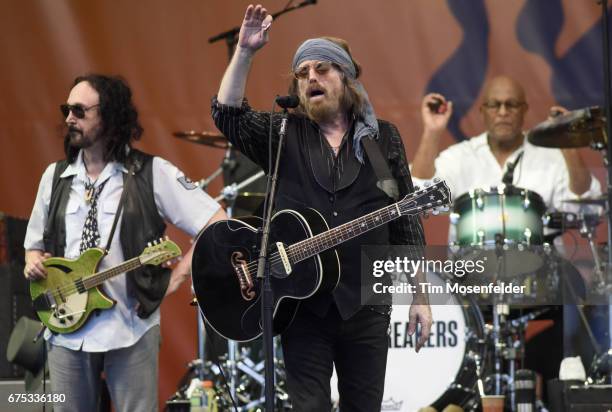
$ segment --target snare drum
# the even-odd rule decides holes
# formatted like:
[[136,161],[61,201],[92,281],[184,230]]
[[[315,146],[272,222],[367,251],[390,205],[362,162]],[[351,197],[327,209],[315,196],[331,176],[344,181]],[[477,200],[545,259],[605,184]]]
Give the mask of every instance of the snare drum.
[[[409,310],[409,306],[397,305],[393,307],[390,326],[389,344],[383,400],[380,410],[387,411],[412,412],[431,404],[439,411],[451,403],[464,406],[472,399],[477,399],[475,358],[483,359],[484,321],[477,305],[458,296],[449,295],[449,305],[431,305],[432,314],[434,319],[430,337],[422,349],[416,354],[414,347],[418,337],[407,335]],[[444,280],[437,274],[427,273],[427,281],[434,285],[444,285]],[[338,398],[336,371],[332,378],[332,398],[337,406]]]
[[496,261],[497,253],[482,253],[482,251],[495,251],[497,247],[502,249],[506,258],[512,262],[505,275],[511,276],[536,271],[542,264],[542,260],[531,246],[542,245],[544,238],[542,217],[546,209],[544,202],[536,192],[512,186],[501,185],[488,191],[481,189],[476,189],[462,195],[455,200],[451,221],[455,228],[457,245],[471,252],[475,250],[478,257],[488,256],[491,262]]

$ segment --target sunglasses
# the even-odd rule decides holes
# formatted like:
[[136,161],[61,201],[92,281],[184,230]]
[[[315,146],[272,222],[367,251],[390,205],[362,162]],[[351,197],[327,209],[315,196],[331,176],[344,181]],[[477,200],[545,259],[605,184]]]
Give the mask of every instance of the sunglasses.
[[60,109],[62,114],[66,119],[71,111],[76,118],[81,119],[85,118],[85,113],[91,109],[99,106],[99,104],[93,105],[89,107],[84,106],[79,104],[73,105],[65,104],[61,104]]
[[[332,67],[337,67],[336,65],[330,62],[326,61],[318,62],[314,65],[315,72],[319,75],[324,75],[328,73]],[[293,72],[294,77],[299,80],[308,78],[310,70],[312,66],[306,65],[299,68]]]

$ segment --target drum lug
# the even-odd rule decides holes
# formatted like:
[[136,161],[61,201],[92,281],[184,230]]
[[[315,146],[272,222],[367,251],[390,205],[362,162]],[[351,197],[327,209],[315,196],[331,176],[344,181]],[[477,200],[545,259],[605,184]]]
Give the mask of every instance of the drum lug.
[[453,212],[449,215],[450,223],[454,225],[455,225],[459,222],[460,216],[460,214],[455,212]]
[[523,209],[526,210],[530,207],[530,203],[531,203],[527,195],[527,192],[525,192],[523,202]]
[[485,233],[484,229],[479,229],[477,232],[478,241],[478,245],[481,246],[483,246],[484,245]]
[[483,210],[484,208],[484,203],[483,199],[481,195],[478,195],[476,199],[476,205],[478,209]]
[[526,242],[528,246],[531,245],[531,239],[532,233],[529,227],[524,229],[524,234],[526,241]]

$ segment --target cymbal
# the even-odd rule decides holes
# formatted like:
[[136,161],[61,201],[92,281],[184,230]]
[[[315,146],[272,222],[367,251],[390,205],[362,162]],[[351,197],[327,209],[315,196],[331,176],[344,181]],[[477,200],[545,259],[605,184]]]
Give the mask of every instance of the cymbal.
[[182,131],[174,132],[173,135],[178,138],[183,139],[195,143],[215,148],[223,149],[227,149],[230,145],[230,144],[223,134],[216,132],[211,132],[205,131],[201,132],[197,132],[193,131]]
[[582,205],[590,205],[605,206],[605,204],[607,200],[607,194],[603,194],[599,196],[592,198],[585,198],[573,199],[563,200],[564,203],[568,203]]
[[583,147],[593,145],[605,145],[607,140],[604,135],[605,121],[603,110],[599,106],[594,106],[577,110],[571,111],[540,123],[528,132],[527,137],[528,141],[537,146],[553,148],[572,148]]

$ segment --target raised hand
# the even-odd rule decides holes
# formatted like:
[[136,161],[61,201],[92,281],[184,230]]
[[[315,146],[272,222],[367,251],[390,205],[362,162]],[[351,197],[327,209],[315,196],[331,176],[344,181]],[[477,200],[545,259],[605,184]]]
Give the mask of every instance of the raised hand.
[[240,30],[238,42],[238,47],[249,50],[254,52],[264,46],[268,41],[268,31],[271,25],[273,19],[271,15],[269,15],[266,9],[260,5],[249,5],[246,10],[244,19]]
[[[453,107],[452,102],[448,101],[440,94],[434,93],[430,93],[423,98],[421,106],[421,113],[425,131],[431,133],[442,133],[446,128],[451,115]],[[440,101],[443,102],[437,112],[432,112],[429,105]]]

